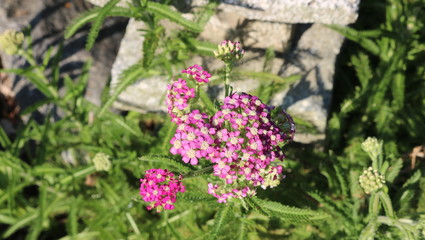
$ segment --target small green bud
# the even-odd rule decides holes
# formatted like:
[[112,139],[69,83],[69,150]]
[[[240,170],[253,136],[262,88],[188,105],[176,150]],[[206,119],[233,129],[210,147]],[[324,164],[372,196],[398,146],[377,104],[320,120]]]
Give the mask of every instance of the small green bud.
[[0,50],[4,51],[6,54],[11,55],[16,54],[18,51],[23,42],[24,38],[24,34],[22,32],[18,32],[14,30],[7,30],[1,34],[0,35]]
[[100,152],[96,154],[92,161],[93,161],[96,171],[109,171],[111,167],[111,163],[109,159],[110,158],[107,154]]
[[242,48],[240,42],[233,42],[225,40],[220,44],[218,46],[218,50],[213,52],[216,58],[220,59],[226,63],[233,62],[242,58],[245,52]]
[[362,187],[366,194],[370,194],[370,193],[379,189],[383,187],[385,182],[385,177],[382,175],[376,170],[371,167],[367,168],[369,169],[364,170],[362,175],[359,178],[359,182],[361,187]]

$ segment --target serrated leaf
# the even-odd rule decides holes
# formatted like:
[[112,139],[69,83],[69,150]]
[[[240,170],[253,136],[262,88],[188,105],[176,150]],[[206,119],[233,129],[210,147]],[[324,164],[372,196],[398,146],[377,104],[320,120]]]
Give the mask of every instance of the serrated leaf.
[[30,68],[18,69],[0,69],[0,72],[11,73],[13,73],[24,77],[28,79],[31,83],[35,85],[35,87],[47,97],[50,98],[54,98],[58,95],[56,90],[52,88],[49,84],[44,78],[37,74],[32,71],[36,68],[34,67],[28,67]]
[[139,63],[136,63],[124,71],[121,75],[117,86],[112,86],[114,91],[112,95],[108,98],[107,102],[101,107],[98,113],[98,117],[100,118],[105,112],[113,103],[118,97],[120,93],[126,89],[126,88],[137,80],[143,77],[145,72],[145,68],[144,70]]
[[374,55],[379,56],[380,56],[381,49],[379,47],[377,43],[376,43],[372,40],[364,36],[358,31],[352,28],[340,26],[341,25],[332,24],[330,25],[325,25],[332,29],[338,32],[347,38],[359,44],[365,49]]
[[165,155],[147,155],[139,157],[139,160],[144,161],[150,161],[167,164],[170,165],[183,172],[188,172],[192,170],[190,167],[188,167],[181,163],[181,161],[172,158],[172,157]]
[[174,22],[184,27],[188,30],[195,32],[200,32],[202,31],[202,27],[198,24],[194,22],[188,20],[183,17],[180,13],[173,10],[168,6],[166,5],[155,2],[149,1],[147,5],[147,10],[154,13],[166,18],[173,22]]
[[398,175],[403,166],[403,160],[400,158],[398,159],[392,163],[392,164],[388,169],[386,173],[385,180],[391,183],[393,182]]
[[230,204],[223,204],[222,206],[217,213],[215,218],[214,219],[214,224],[212,228],[208,237],[210,238],[208,239],[217,239],[219,235],[224,229],[225,226],[228,222],[228,220],[230,217],[231,210],[232,208]]
[[[96,8],[94,9],[84,13],[75,19],[73,21],[70,25],[68,25],[65,31],[64,38],[67,39],[71,38],[81,27],[90,22],[94,20],[98,15],[102,8]],[[132,17],[131,13],[128,8],[119,7],[115,7],[109,11],[106,15],[107,16],[115,16],[128,17],[128,18]]]
[[111,11],[114,7],[120,0],[110,0],[102,7],[95,18],[87,38],[86,46],[85,47],[87,51],[91,49],[93,46],[95,42],[100,30],[105,18],[107,17],[107,13]]
[[248,200],[255,206],[255,210],[259,211],[260,213],[265,214],[270,217],[278,217],[284,221],[307,222],[318,220],[322,220],[330,217],[328,214],[308,209],[302,209],[294,207],[283,205],[277,202],[268,201],[260,199],[256,197],[252,197]]

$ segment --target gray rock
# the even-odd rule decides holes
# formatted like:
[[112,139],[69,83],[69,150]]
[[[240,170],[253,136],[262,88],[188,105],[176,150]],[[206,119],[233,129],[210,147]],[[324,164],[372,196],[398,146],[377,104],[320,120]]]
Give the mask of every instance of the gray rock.
[[222,8],[224,11],[233,12],[238,12],[248,19],[264,21],[271,21],[289,23],[310,23],[345,24],[353,23],[357,18],[357,10],[360,0],[224,0],[227,6]]
[[[63,39],[63,34],[66,26],[68,26],[74,18],[92,7],[90,4],[83,0],[68,1],[46,0],[39,1],[27,0],[2,0],[2,4],[0,8],[0,32],[10,29],[20,30],[27,26],[31,26],[31,34],[33,41],[34,56],[40,63],[44,54],[50,46],[57,46]],[[122,29],[126,26],[128,20],[121,18],[108,18],[105,22],[98,39],[91,52],[87,52],[84,48],[88,31],[87,27],[78,32],[71,38],[64,42],[63,56],[60,64],[61,68],[61,74],[68,74],[72,78],[76,78],[81,72],[84,62],[92,58],[93,60],[93,66],[90,70],[90,76],[85,95],[87,99],[96,104],[100,104],[100,98],[103,88],[106,84],[110,75],[110,70],[116,55],[119,45],[124,33]],[[43,95],[31,84],[25,79],[10,75],[14,82],[13,90],[18,104],[22,109],[24,109],[38,100],[42,99]],[[5,68],[19,68],[25,66],[24,59],[0,53],[1,59]]]
[[[272,0],[264,1],[242,0],[227,0],[219,6],[219,12],[211,18],[198,39],[218,43],[225,39],[241,40],[247,51],[237,70],[262,71],[264,60],[263,54],[268,47],[273,48],[277,53],[270,72],[283,76],[298,74],[302,75],[301,79],[289,88],[275,95],[270,104],[282,106],[295,116],[299,117],[313,124],[317,130],[315,134],[303,133],[296,135],[295,140],[306,143],[323,139],[333,83],[334,63],[343,41],[342,36],[320,24],[331,23],[346,24],[354,22],[357,17],[357,11],[359,0],[328,1],[318,0]],[[143,112],[165,110],[164,97],[167,79],[157,77],[147,79],[142,79],[124,91],[113,106],[120,109],[131,109]],[[116,84],[120,73],[125,69],[138,61],[141,56],[143,38],[136,30],[144,25],[135,21],[130,21],[115,62],[112,69],[112,84]],[[223,65],[217,60],[205,57],[195,57],[188,64],[203,63],[203,67],[211,71],[219,69]],[[234,90],[248,92],[259,85],[258,81],[251,79],[233,82]],[[203,5],[206,1],[187,1],[194,9]],[[223,94],[220,87],[214,86],[215,94],[220,98]],[[106,1],[97,0],[97,4],[102,4]],[[184,14],[190,19],[194,15]],[[93,2],[96,0],[87,0]]]

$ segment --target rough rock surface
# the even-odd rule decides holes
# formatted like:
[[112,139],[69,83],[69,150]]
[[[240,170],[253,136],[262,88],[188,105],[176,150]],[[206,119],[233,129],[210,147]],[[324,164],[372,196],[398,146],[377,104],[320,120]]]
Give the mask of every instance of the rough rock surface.
[[[44,54],[50,46],[58,46],[63,39],[63,34],[66,26],[70,24],[72,20],[82,13],[93,7],[92,5],[83,0],[68,1],[62,0],[41,0],[37,1],[29,0],[1,0],[0,11],[0,32],[10,29],[20,30],[27,26],[31,26],[31,35],[33,40],[34,54],[37,60],[41,61]],[[81,73],[82,66],[89,58],[93,59],[93,66],[90,72],[90,77],[85,95],[87,99],[96,104],[100,104],[100,96],[103,88],[106,84],[110,75],[110,70],[115,58],[119,45],[124,33],[123,30],[127,23],[127,20],[122,18],[108,18],[103,26],[98,39],[92,50],[88,52],[84,50],[88,29],[87,27],[79,31],[71,38],[64,42],[63,56],[61,62],[61,73],[70,75],[73,79]],[[40,99],[43,98],[42,94],[31,84],[25,79],[14,76],[9,76],[13,78],[13,89],[18,105],[23,109]],[[25,61],[21,58],[0,53],[0,55],[4,68],[18,68],[25,65]]]

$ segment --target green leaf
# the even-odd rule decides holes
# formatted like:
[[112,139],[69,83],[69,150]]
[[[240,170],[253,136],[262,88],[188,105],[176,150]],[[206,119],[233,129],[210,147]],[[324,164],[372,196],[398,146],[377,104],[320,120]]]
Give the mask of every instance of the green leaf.
[[330,214],[336,216],[340,218],[347,223],[352,222],[350,217],[349,216],[351,213],[349,209],[344,209],[344,206],[339,202],[337,202],[333,200],[326,196],[322,196],[321,194],[313,192],[309,192],[308,194],[322,205],[322,209],[323,208]]
[[249,203],[253,205],[255,210],[270,217],[278,217],[284,221],[293,222],[307,222],[326,219],[330,217],[328,214],[308,209],[302,209],[283,205],[279,203],[260,199],[256,197],[248,198]]
[[0,223],[1,223],[5,224],[10,225],[16,222],[16,218],[14,218],[10,216],[4,214],[0,214]]
[[101,108],[98,113],[98,118],[100,118],[105,112],[115,101],[118,97],[129,85],[133,84],[136,80],[149,76],[150,73],[151,75],[151,71],[146,72],[144,68],[139,64],[141,63],[137,63],[133,65],[132,65],[121,74],[118,85],[113,87],[114,90],[112,95],[111,95],[107,101]]
[[8,148],[11,144],[11,142],[7,134],[4,130],[3,127],[0,126],[0,144],[3,148],[8,149]]
[[53,98],[57,96],[56,92],[44,79],[34,72],[32,71],[36,68],[34,67],[27,67],[29,68],[19,69],[0,69],[0,72],[11,73],[22,76],[28,79],[31,83],[35,85],[35,87],[47,97],[49,98]]
[[[66,94],[61,101],[65,102],[69,101],[71,99],[75,99],[79,96],[82,96],[83,92],[86,87],[89,77],[89,71],[92,65],[92,60],[88,60],[84,65],[81,73],[79,78],[76,82],[76,83],[71,86],[67,86],[67,90]],[[67,79],[66,77],[65,80]]]
[[17,231],[18,230],[28,225],[34,220],[37,218],[37,213],[35,210],[25,215],[19,219],[4,232],[2,236],[3,238],[7,238]]
[[152,62],[154,58],[156,49],[158,48],[159,43],[163,36],[165,31],[165,28],[161,26],[156,26],[156,28],[152,29],[150,29],[145,35],[144,33],[143,49],[143,53],[142,64],[145,69],[148,69],[152,64]]
[[111,11],[114,7],[121,0],[110,0],[102,7],[95,18],[89,33],[88,36],[85,48],[88,51],[92,48],[95,42],[100,30],[105,18],[107,17],[107,13]]
[[96,170],[94,166],[90,165],[76,171],[69,176],[67,176],[63,178],[58,182],[61,184],[66,184],[74,180],[76,180],[86,176],[95,172],[96,172]]
[[144,161],[150,161],[155,162],[162,163],[173,166],[174,167],[180,171],[184,172],[182,173],[188,172],[192,170],[191,168],[184,165],[181,160],[177,160],[166,155],[147,155],[139,157],[139,160]]
[[223,204],[219,210],[218,211],[215,218],[214,219],[214,225],[213,225],[209,235],[209,239],[217,239],[219,235],[220,234],[221,234],[224,229],[225,225],[229,223],[228,219],[229,219],[231,215],[231,211],[232,207],[228,202],[227,204]]
[[[78,17],[69,25],[67,27],[65,31],[64,38],[67,39],[71,38],[80,28],[91,21],[92,21],[98,17],[99,13],[102,9],[103,8],[96,8],[94,9],[84,13]],[[131,18],[132,16],[131,12],[127,8],[119,7],[115,7],[111,9],[106,14],[106,16],[118,16]]]
[[370,63],[368,55],[367,55],[362,52],[361,52],[357,55],[353,55],[351,58],[351,62],[353,65],[361,85],[363,91],[367,90],[368,85],[373,76],[373,74],[372,70],[370,66]]
[[380,56],[381,50],[377,43],[376,43],[372,40],[369,39],[363,35],[358,31],[352,28],[340,26],[341,25],[332,24],[330,25],[325,25],[328,27],[338,32],[347,38],[359,44],[365,49],[374,55],[379,56]]
[[45,217],[45,211],[47,199],[47,193],[46,186],[42,185],[38,188],[40,189],[38,205],[38,214],[37,218],[31,226],[29,235],[28,239],[30,240],[34,240],[38,239],[42,229],[42,225],[44,221]]
[[403,160],[400,158],[398,158],[398,159],[394,161],[388,169],[386,173],[385,180],[391,183],[394,182],[395,179],[398,175],[403,166]]
[[202,32],[202,27],[198,24],[194,22],[185,19],[180,13],[173,10],[168,6],[166,5],[155,2],[149,1],[147,5],[147,10],[154,13],[166,18],[173,22],[174,22],[182,26],[188,30],[195,32]]

